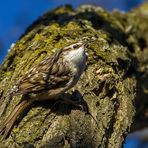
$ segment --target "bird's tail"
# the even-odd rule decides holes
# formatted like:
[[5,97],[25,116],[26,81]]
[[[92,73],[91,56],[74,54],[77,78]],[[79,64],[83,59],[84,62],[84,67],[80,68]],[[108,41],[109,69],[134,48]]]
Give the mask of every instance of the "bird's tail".
[[9,134],[16,120],[19,116],[27,107],[31,105],[32,101],[31,100],[23,99],[14,109],[6,119],[2,125],[1,127],[0,125],[0,138],[3,134],[3,139],[7,138],[7,137]]

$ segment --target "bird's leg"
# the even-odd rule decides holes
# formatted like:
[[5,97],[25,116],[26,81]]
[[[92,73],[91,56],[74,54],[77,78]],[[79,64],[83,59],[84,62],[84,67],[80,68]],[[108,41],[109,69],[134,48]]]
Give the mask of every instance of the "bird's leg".
[[[82,99],[83,98],[76,94],[79,94],[78,90],[77,92],[76,90],[72,96],[70,94],[66,94],[66,96],[64,97],[62,97],[63,102],[67,104],[71,104],[77,107],[80,107],[82,110],[83,111],[87,114],[91,116],[95,122],[97,126],[98,127],[99,127],[98,124],[98,122],[96,118],[90,113],[89,108],[87,104],[87,102],[86,102]],[[74,100],[74,98],[79,98],[76,100]]]
[[79,96],[79,98],[75,96],[75,94],[72,95],[67,93],[62,95],[61,95],[59,99],[61,100],[56,101],[54,105],[54,106],[59,103],[62,103],[70,105],[81,108],[84,112],[85,110],[83,103],[83,101]]
[[61,102],[62,100],[63,102],[63,103],[72,105],[77,107],[81,107],[81,100],[74,100],[67,98],[62,98]]
[[18,116],[33,102],[29,100],[24,99],[26,100],[23,100],[15,107],[13,111],[6,119],[3,124],[0,128],[0,136],[3,135],[3,139],[7,138],[7,137],[11,130]]
[[87,113],[88,111],[88,107],[86,103],[87,102],[83,102],[85,101],[79,98],[78,100],[74,100],[66,98],[62,98],[63,102],[67,104],[70,104],[76,107],[78,107],[83,111]]

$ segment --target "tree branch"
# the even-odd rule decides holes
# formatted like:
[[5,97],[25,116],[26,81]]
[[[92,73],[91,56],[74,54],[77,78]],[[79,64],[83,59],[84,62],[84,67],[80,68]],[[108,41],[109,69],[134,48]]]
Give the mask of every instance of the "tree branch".
[[[75,10],[73,10],[70,6],[60,7],[52,11],[46,13],[31,25],[11,49],[4,61],[0,69],[0,86],[1,90],[0,109],[1,111],[0,124],[19,102],[22,96],[16,96],[11,99],[8,97],[12,87],[24,74],[27,70],[49,55],[56,48],[61,48],[69,44],[84,38],[88,39],[87,54],[88,52],[87,67],[81,79],[74,88],[75,92],[71,91],[68,92],[72,94],[72,98],[80,98],[84,100],[89,109],[90,114],[87,114],[79,108],[69,105],[58,103],[52,108],[55,103],[55,101],[37,102],[23,115],[18,118],[17,122],[13,128],[8,139],[1,141],[0,146],[10,147],[11,146],[18,147],[22,146],[27,147],[110,147],[121,147],[125,137],[129,131],[130,127],[136,125],[139,116],[138,113],[142,114],[140,108],[142,105],[146,109],[146,105],[143,100],[145,100],[145,93],[143,88],[147,83],[139,83],[147,80],[147,74],[145,71],[147,68],[147,62],[148,60],[146,55],[148,47],[148,32],[147,25],[148,17],[139,12],[140,8],[138,8],[127,14],[119,12],[108,13],[101,8],[88,5],[84,5]],[[140,87],[139,92],[135,91],[137,87]],[[136,111],[138,116],[134,119]],[[135,122],[132,126],[133,118]]]

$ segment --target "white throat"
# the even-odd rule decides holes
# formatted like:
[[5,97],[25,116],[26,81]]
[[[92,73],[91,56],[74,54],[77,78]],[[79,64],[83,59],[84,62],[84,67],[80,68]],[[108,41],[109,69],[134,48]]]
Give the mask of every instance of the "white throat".
[[83,46],[81,47],[80,47],[76,50],[74,50],[70,51],[66,56],[65,54],[65,58],[72,62],[72,63],[77,65],[78,64],[79,66],[79,63],[83,62],[84,59],[86,55],[85,56],[85,51]]
[[72,65],[73,66],[74,66],[77,72],[77,73],[81,75],[85,68],[86,56],[84,46],[79,47],[77,50],[71,50],[66,56],[65,54],[65,59],[69,61]]

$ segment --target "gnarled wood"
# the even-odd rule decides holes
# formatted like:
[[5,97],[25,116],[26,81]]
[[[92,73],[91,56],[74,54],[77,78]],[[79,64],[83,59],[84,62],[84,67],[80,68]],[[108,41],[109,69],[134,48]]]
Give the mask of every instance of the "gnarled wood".
[[[10,134],[9,138],[0,142],[0,147],[23,147],[86,147],[121,147],[123,143],[124,139],[130,128],[136,111],[138,110],[135,106],[135,102],[139,102],[139,97],[136,91],[139,82],[137,76],[140,72],[144,72],[143,65],[145,69],[147,64],[142,64],[147,60],[146,58],[141,61],[139,54],[144,55],[147,50],[148,41],[145,35],[143,38],[143,30],[148,35],[147,27],[144,24],[148,21],[148,17],[138,13],[139,8],[128,14],[125,14],[118,12],[109,13],[101,8],[88,5],[84,5],[74,11],[70,6],[60,7],[52,11],[48,12],[31,25],[11,49],[4,61],[0,69],[0,87],[1,91],[0,108],[0,124],[19,102],[22,96],[16,96],[10,99],[9,94],[13,85],[20,79],[27,70],[47,56],[49,56],[54,49],[63,47],[70,43],[83,39],[88,41],[87,51],[88,55],[87,63],[87,67],[81,79],[73,89],[68,92],[71,93],[71,98],[75,98],[84,100],[86,106],[88,106],[90,114],[87,114],[80,108],[70,105],[60,103],[56,103],[53,101],[37,102],[18,119]],[[138,23],[143,19],[143,25]],[[143,18],[138,18],[139,14],[143,16]],[[135,16],[138,22],[135,22]]]

